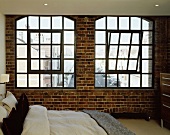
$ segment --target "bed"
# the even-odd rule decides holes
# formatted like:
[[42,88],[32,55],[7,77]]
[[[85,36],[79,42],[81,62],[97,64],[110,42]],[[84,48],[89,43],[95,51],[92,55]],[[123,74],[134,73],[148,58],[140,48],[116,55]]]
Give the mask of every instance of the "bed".
[[24,94],[21,95],[18,101],[17,101],[12,93],[8,93],[6,98],[2,100],[2,104],[0,106],[0,114],[2,114],[0,118],[1,122],[1,126],[0,135],[136,135],[125,127],[117,120],[109,114],[107,113],[101,112],[94,110],[86,110],[80,111],[64,110],[60,111],[54,110],[47,110],[47,108],[43,106],[39,105],[29,105],[29,103],[26,95]]

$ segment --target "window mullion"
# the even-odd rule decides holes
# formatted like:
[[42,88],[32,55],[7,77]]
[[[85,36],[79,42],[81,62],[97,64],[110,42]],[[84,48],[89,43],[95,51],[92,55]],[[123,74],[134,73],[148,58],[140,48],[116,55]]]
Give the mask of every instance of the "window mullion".
[[127,68],[128,71],[130,57],[131,48],[132,42],[133,33],[131,33],[130,42],[128,55]]
[[117,51],[116,62],[115,66],[115,70],[117,70],[118,61],[119,49],[120,45],[121,33],[119,31],[119,33],[118,45],[116,46],[118,46]]

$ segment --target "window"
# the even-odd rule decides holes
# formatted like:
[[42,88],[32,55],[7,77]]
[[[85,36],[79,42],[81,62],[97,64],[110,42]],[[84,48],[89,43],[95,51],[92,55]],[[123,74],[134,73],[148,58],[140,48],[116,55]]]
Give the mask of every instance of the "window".
[[16,81],[15,83],[17,88],[58,88],[75,88],[75,29],[75,21],[66,17],[60,16],[29,16],[16,20],[16,57],[15,55],[16,61]]
[[153,86],[153,22],[140,17],[111,17],[107,16],[99,19],[95,21],[95,88],[110,88],[114,87],[119,88],[152,88]]

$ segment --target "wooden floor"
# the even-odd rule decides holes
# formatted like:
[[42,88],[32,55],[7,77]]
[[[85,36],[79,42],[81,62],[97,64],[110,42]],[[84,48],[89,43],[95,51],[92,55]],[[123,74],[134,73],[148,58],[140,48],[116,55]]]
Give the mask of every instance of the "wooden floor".
[[157,121],[153,120],[147,121],[143,119],[118,119],[122,124],[133,132],[137,134],[135,135],[170,135],[170,129],[164,128],[166,127],[162,128],[161,128]]

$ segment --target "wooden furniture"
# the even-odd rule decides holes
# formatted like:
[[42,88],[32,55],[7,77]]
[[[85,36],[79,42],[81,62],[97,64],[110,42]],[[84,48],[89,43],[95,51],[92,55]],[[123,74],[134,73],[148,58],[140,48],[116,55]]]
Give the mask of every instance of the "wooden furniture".
[[160,73],[160,92],[161,96],[160,94],[161,98],[161,127],[163,127],[163,121],[167,121],[165,122],[170,123],[170,73]]

